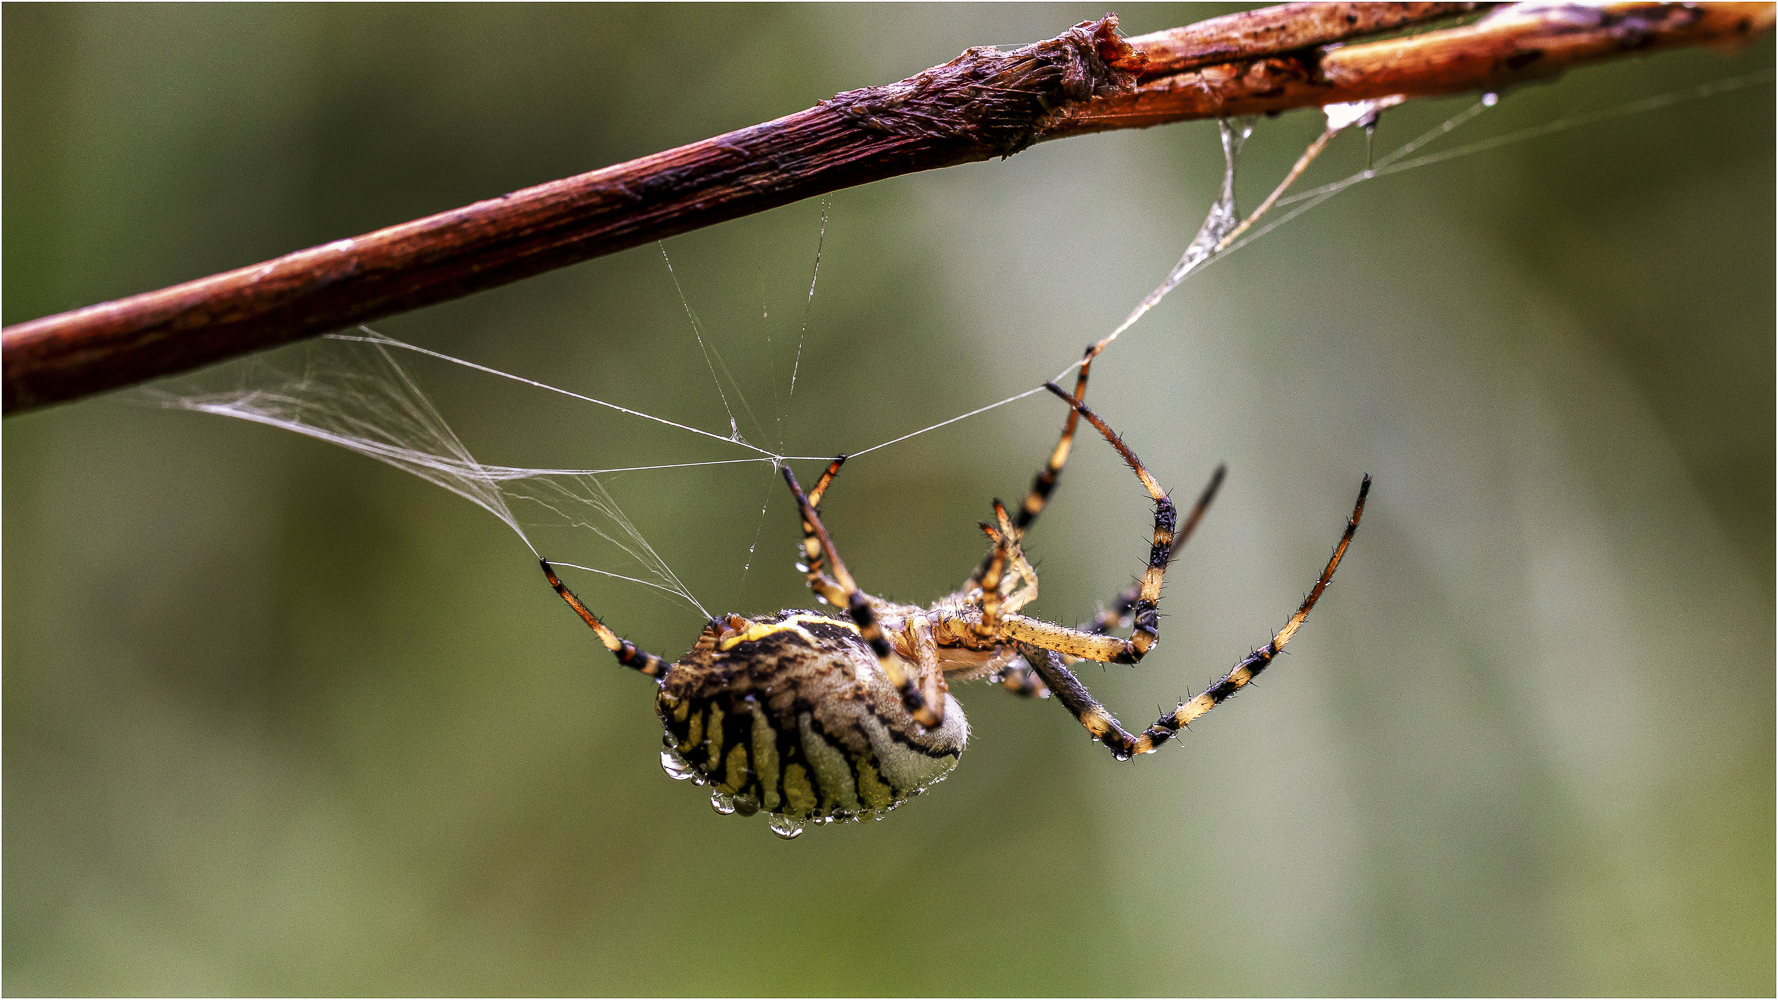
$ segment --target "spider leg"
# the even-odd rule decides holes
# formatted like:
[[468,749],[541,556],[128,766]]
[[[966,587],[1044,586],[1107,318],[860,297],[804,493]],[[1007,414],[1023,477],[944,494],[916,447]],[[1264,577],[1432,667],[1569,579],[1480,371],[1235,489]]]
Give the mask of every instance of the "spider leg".
[[998,542],[1002,538],[1010,538],[1006,572],[1011,574],[1010,579],[1017,582],[1016,587],[1003,582],[1002,587],[1007,591],[1002,606],[1005,613],[1015,613],[1038,597],[1039,587],[1036,572],[1024,555],[1020,541],[1022,533],[1010,526],[1005,508],[996,502],[995,509],[999,527],[990,530],[987,525],[983,525],[990,538]]
[[[1071,410],[1068,416],[1056,447],[1044,467],[1038,472],[1028,493],[1020,508],[1015,525],[1021,532],[1031,524],[1043,510],[1069,457],[1079,415],[1078,411]],[[1072,398],[1078,402],[1084,399],[1091,364],[1096,351],[1089,347],[1078,371]]]
[[[831,604],[842,605],[846,599],[844,591],[836,581],[826,575],[823,563],[824,555],[820,541],[810,527],[810,523],[805,517],[802,545],[802,562],[798,568],[804,570],[808,587],[814,594]],[[832,460],[814,487],[808,494],[810,508],[817,508],[823,495],[848,457],[843,454]]]
[[[1102,635],[1121,628],[1128,627],[1142,588],[1140,581],[1122,591],[1109,606],[1101,609],[1092,620],[1079,626],[1077,631]],[[1169,565],[1193,532],[1220,488],[1226,472],[1226,465],[1219,465],[1185,521],[1177,530],[1169,559]],[[1050,692],[1031,665],[1037,659],[1008,668],[1003,674],[1001,685],[1007,690],[1022,696],[1048,697]],[[1049,652],[1039,649],[1036,655],[1042,657]]]
[[1001,622],[998,634],[1003,641],[1028,643],[1081,658],[1104,662],[1133,663],[1139,661],[1158,640],[1158,603],[1175,536],[1176,514],[1173,504],[1132,450],[1084,403],[1069,396],[1052,382],[1045,387],[1065,401],[1100,432],[1126,462],[1155,502],[1153,541],[1147,568],[1138,587],[1131,613],[1134,629],[1130,639],[1088,633],[1017,615],[1009,615]]
[[[940,713],[949,687],[938,661],[931,620],[925,614],[915,614],[909,619],[903,636],[921,679],[919,689],[925,704],[940,706]],[[928,726],[937,725],[942,719],[942,715],[931,724],[921,723]]]
[[[1126,588],[1108,607],[1099,611],[1091,622],[1079,626],[1080,631],[1102,635],[1118,628],[1127,627],[1141,592],[1141,583]],[[1186,519],[1177,529],[1169,557],[1169,565],[1195,530],[1222,485],[1226,472],[1226,465],[1219,465]]]
[[877,657],[881,668],[891,684],[900,692],[903,703],[917,723],[929,729],[942,723],[943,701],[930,706],[919,689],[918,678],[904,669],[901,660],[896,657],[877,619],[869,598],[864,595],[846,568],[817,512],[788,466],[781,470],[801,510],[805,536],[813,536],[831,567],[841,600],[833,602],[844,606]]
[[832,460],[815,485],[807,494],[810,504],[818,508],[819,504],[827,489],[849,456],[841,453]]
[[978,639],[991,640],[996,636],[1003,614],[1014,613],[1037,597],[1038,589],[1036,574],[1023,555],[1019,542],[1020,531],[1013,526],[1003,504],[997,498],[993,503],[998,525],[981,524],[982,529],[994,543],[986,571],[981,578],[979,592],[967,600],[981,609],[979,620],[971,627]]
[[[1068,459],[1079,418],[1078,411],[1070,410],[1058,442],[1049,459],[1036,475],[1016,517],[1015,526],[1021,535],[1043,510]],[[1102,346],[1097,344],[1088,348],[1078,371],[1073,396],[1076,401],[1084,399],[1091,363]],[[989,569],[995,553],[990,552],[983,562],[972,574],[965,590],[980,581]]]
[[[1127,627],[1142,587],[1137,584],[1126,589],[1106,608],[1101,610],[1092,621],[1079,626],[1078,631],[1093,634],[1104,634],[1118,628]],[[1169,560],[1169,564],[1192,534],[1218,492],[1226,475],[1226,466],[1220,464],[1184,522],[1178,527]],[[1038,661],[1014,663],[1001,672],[1000,686],[1021,697],[1049,697],[1050,691],[1031,664]],[[1040,649],[1035,655],[1042,658],[1047,652]]]
[[660,681],[672,666],[658,656],[642,650],[629,640],[620,638],[589,611],[581,601],[561,582],[548,559],[540,559],[540,564],[551,586],[593,630],[607,649],[615,655],[619,663]]
[[1065,665],[1060,651],[1031,642],[1020,642],[1020,652],[1063,704],[1096,739],[1102,740],[1119,760],[1151,752],[1258,676],[1303,624],[1312,608],[1327,588],[1358,527],[1371,482],[1368,474],[1363,480],[1356,504],[1344,531],[1316,584],[1290,619],[1269,643],[1252,653],[1201,694],[1164,715],[1142,733],[1132,736],[1087,690]]

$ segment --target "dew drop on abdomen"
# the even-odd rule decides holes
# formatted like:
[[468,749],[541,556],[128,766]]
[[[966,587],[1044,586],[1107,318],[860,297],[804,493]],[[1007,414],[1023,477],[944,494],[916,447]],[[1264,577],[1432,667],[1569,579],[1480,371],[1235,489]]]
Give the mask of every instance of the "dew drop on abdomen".
[[801,835],[803,831],[803,822],[784,815],[773,813],[770,818],[770,828],[774,834],[786,840],[793,839]]
[[694,768],[687,762],[673,749],[664,749],[661,754],[661,765],[666,774],[676,780],[686,780],[694,777]]

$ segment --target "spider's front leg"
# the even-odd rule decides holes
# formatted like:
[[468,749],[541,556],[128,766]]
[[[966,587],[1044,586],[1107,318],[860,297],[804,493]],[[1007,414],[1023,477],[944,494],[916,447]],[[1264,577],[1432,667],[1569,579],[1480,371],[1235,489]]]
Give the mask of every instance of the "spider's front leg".
[[[904,705],[917,723],[929,729],[939,726],[943,719],[944,702],[941,694],[936,703],[930,703],[920,690],[918,678],[903,668],[903,662],[895,654],[879,622],[871,601],[860,589],[842,561],[810,498],[804,492],[790,468],[785,465],[781,471],[801,510],[805,537],[814,539],[816,548],[832,570],[833,596],[828,596],[829,601],[845,608],[878,659],[879,665],[890,684],[898,690]],[[825,486],[837,469],[840,461],[836,459],[819,485]],[[811,586],[816,574],[811,563]]]
[[[1079,626],[1080,631],[1098,634],[1104,634],[1118,628],[1127,627],[1141,594],[1141,582],[1121,592],[1108,606],[1101,609],[1092,621]],[[1169,556],[1169,566],[1193,533],[1222,485],[1226,474],[1226,466],[1219,465],[1186,519],[1177,527]]]
[[[1033,665],[1044,659],[1049,651],[1027,646],[1020,649],[1029,658],[1010,665],[1001,672],[999,683],[1006,690],[1024,697],[1050,697],[1050,690]],[[1077,631],[1094,634],[1103,634],[1128,625],[1141,594],[1141,583],[1126,589],[1090,621],[1079,626]],[[1187,517],[1177,528],[1170,553],[1169,566],[1199,524],[1225,478],[1226,466],[1219,466]]]
[[1056,647],[1035,642],[1021,643],[1019,650],[1060,700],[1093,736],[1102,741],[1121,760],[1140,754],[1152,752],[1182,729],[1252,681],[1264,670],[1300,627],[1329,584],[1352,539],[1361,518],[1371,482],[1369,475],[1363,478],[1358,497],[1344,531],[1329,560],[1313,588],[1285,625],[1268,644],[1250,654],[1201,694],[1164,715],[1140,734],[1132,736],[1105,708],[1092,698],[1083,684],[1066,667]]
[[[1030,488],[1020,507],[1014,526],[1020,538],[1044,509],[1070,454],[1079,419],[1079,412],[1071,409],[1052,455],[1036,475]],[[1078,370],[1073,396],[1076,401],[1083,400],[1093,359],[1103,347],[1102,343],[1088,347]],[[980,583],[990,569],[997,551],[992,548],[983,561],[973,572],[963,589],[967,592]]]
[[1091,409],[1050,382],[1045,387],[1063,399],[1098,431],[1124,459],[1155,502],[1153,541],[1148,563],[1131,608],[1133,634],[1129,639],[1090,633],[1016,615],[1008,615],[998,624],[997,639],[1006,644],[1026,643],[1082,659],[1131,664],[1139,661],[1158,640],[1158,602],[1172,552],[1177,518],[1173,504],[1136,455]]

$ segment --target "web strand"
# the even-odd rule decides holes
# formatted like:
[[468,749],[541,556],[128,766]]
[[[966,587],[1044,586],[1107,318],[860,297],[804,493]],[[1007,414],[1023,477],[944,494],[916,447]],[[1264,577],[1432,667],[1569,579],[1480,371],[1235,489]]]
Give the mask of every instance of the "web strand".
[[718,365],[734,387],[738,398],[754,423],[758,423],[727,366],[713,345],[706,343],[701,322],[692,307],[679,281],[664,243],[656,241],[675,291],[678,295],[708,369],[714,385],[729,419],[731,430],[731,439],[738,442],[743,440],[732,408],[717,371]]
[[[725,376],[742,411],[763,437],[765,431],[715,345],[708,342],[663,246],[662,255],[731,425],[727,436],[390,338],[364,327],[324,338],[364,351],[339,363],[313,363],[299,375],[229,392],[179,394],[158,389],[144,390],[159,405],[221,415],[284,428],[347,448],[422,477],[488,510],[514,531],[534,555],[538,550],[510,504],[517,500],[544,514],[555,524],[586,531],[614,549],[639,575],[571,562],[555,563],[668,594],[710,614],[626,515],[599,478],[618,474],[708,467],[830,461],[831,457],[781,454],[784,418],[796,390],[829,219],[829,206],[824,199],[816,250],[789,380],[789,396],[775,418],[779,452],[745,441],[723,380]],[[746,457],[587,469],[549,469],[480,464],[468,451],[392,352],[398,350],[433,358],[748,451]],[[1219,259],[1289,223],[1339,193],[1364,182],[1584,126],[1772,82],[1775,71],[1767,69],[1504,133],[1437,152],[1421,153],[1426,146],[1462,128],[1494,103],[1487,99],[1472,104],[1350,176],[1293,195],[1284,194],[1339,132],[1355,123],[1370,125],[1387,102],[1329,108],[1329,124],[1254,213],[1242,219],[1236,207],[1234,185],[1238,155],[1253,124],[1243,121],[1220,123],[1226,167],[1222,187],[1195,239],[1165,279],[1094,348],[1095,355],[1129,329],[1175,288]],[[849,453],[854,460],[1042,393],[1045,387],[1037,385],[985,405]],[[757,526],[742,573],[749,569],[761,535]],[[1255,226],[1274,207],[1289,211]],[[1082,364],[1077,360],[1056,377],[1063,378]],[[761,525],[771,499],[768,493],[761,511]]]

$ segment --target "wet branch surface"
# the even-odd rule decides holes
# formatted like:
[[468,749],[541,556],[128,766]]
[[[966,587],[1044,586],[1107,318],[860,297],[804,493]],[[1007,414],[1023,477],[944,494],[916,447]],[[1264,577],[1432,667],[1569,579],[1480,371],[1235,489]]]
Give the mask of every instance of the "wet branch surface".
[[[1011,155],[1039,141],[1116,129],[1402,95],[1417,97],[1496,89],[1589,62],[1677,46],[1743,44],[1772,28],[1773,3],[1608,3],[1599,7],[1429,3],[1291,3],[1128,39],[1117,36],[1115,15],[1013,51],[977,48],[901,82],[842,93],[805,111],[689,145],[183,284],[14,325],[0,333],[4,365],[4,412],[8,415],[151,379],[468,294],[687,231],[854,185],[923,170]],[[1475,23],[1370,41],[1357,40],[1490,9]]]

